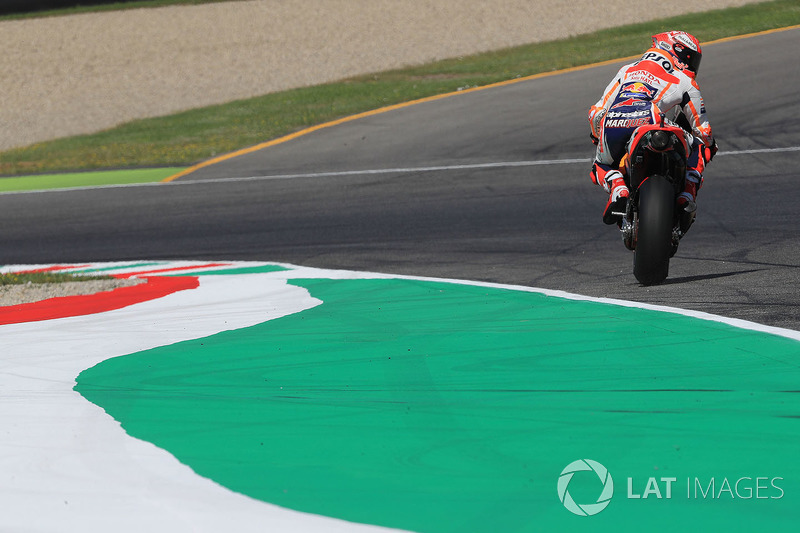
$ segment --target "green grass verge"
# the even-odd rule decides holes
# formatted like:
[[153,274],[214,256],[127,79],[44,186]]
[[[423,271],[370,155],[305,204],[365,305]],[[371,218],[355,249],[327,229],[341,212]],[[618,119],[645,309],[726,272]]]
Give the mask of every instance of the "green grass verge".
[[8,192],[86,187],[94,187],[112,184],[121,185],[158,182],[183,170],[186,167],[164,167],[162,168],[148,168],[102,171],[53,174],[30,176],[11,177],[0,179],[0,192]]
[[601,31],[568,39],[530,45],[348,79],[335,83],[286,91],[163,117],[135,121],[100,133],[60,139],[0,153],[0,174],[13,175],[72,170],[137,167],[186,166],[215,156],[281,136],[306,127],[367,110],[470,87],[638,54],[649,45],[652,33],[678,28],[691,32],[704,42],[722,38],[800,24],[800,3],[796,0],[779,0],[736,8],[689,15]]

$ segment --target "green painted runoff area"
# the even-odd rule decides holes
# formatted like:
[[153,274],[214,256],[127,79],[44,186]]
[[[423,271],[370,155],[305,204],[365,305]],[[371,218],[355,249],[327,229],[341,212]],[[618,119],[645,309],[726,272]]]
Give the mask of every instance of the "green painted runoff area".
[[[238,274],[252,274],[276,272],[290,270],[286,268],[278,265],[256,265],[254,266],[247,266],[235,268],[230,268],[218,270],[192,271],[190,274],[194,276],[233,275]],[[173,275],[187,275],[187,273],[179,273]]]
[[150,267],[156,267],[160,265],[164,265],[165,263],[158,261],[149,261],[151,262],[130,263],[126,263],[118,265],[93,268],[87,268],[69,271],[74,274],[81,274],[85,273],[90,274],[99,273],[103,274],[108,273],[113,276],[113,271],[120,270],[143,269]]
[[[354,521],[425,532],[552,531],[787,531],[800,524],[800,467],[796,458],[800,432],[800,341],[680,315],[555,297],[515,290],[412,280],[317,280],[291,280],[324,302],[313,309],[243,329],[110,359],[80,374],[75,390],[116,418],[130,435],[156,444],[199,473],[235,491],[288,508]],[[609,507],[593,517],[573,516],[559,501],[556,484],[563,467],[584,457],[602,463],[614,478],[615,491]],[[577,503],[594,503],[603,488],[594,473],[578,472],[569,484],[570,494]],[[660,486],[660,499],[652,487],[643,499],[650,477]],[[675,478],[669,500],[663,478]]]
[[148,168],[87,172],[70,173],[0,178],[0,192],[6,192],[94,187],[113,185],[122,185],[159,182],[182,171],[185,167],[168,167],[166,168]]
[[[222,275],[251,274],[275,272],[288,270],[288,268],[273,264],[262,265],[245,266],[234,268],[229,268],[217,270],[211,270],[193,269],[189,272],[185,271],[173,273],[166,272],[157,274],[160,276],[184,276],[188,275],[197,276]],[[161,266],[166,266],[166,262],[158,261],[147,262],[106,266],[76,270],[70,272],[74,274],[91,273],[96,273],[113,275],[113,271],[120,270],[146,269],[152,267],[155,271]]]

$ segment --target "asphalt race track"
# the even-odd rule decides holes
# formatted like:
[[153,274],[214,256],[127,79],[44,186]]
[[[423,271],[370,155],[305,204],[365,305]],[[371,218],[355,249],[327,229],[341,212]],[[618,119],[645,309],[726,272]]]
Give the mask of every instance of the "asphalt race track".
[[47,263],[170,258],[280,261],[310,266],[501,282],[695,309],[800,330],[800,194],[800,69],[795,67],[800,28],[707,46],[699,79],[721,151],[709,167],[699,199],[698,220],[672,261],[666,284],[642,288],[632,276],[632,254],[624,249],[616,227],[603,226],[600,217],[606,194],[588,180],[592,150],[585,114],[620,64],[597,67],[466,93],[356,120],[200,170],[171,185],[0,195],[0,264]]

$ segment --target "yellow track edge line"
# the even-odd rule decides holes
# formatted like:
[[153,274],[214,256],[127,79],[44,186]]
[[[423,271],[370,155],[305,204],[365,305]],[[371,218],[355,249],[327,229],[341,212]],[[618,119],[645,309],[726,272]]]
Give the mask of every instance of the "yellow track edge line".
[[[238,150],[198,163],[162,180],[162,183],[168,183],[186,176],[198,170],[270,147],[284,143],[319,130],[328,128],[356,120],[420,104],[463,94],[490,89],[536,79],[569,73],[612,64],[622,61],[629,61],[640,56],[639,55],[613,59],[595,63],[535,74],[462,90],[445,93],[400,103],[344,117],[299,130],[290,134],[246,148]],[[722,43],[792,30],[800,29],[800,25],[778,28],[747,34],[723,38],[703,43],[704,46]]]

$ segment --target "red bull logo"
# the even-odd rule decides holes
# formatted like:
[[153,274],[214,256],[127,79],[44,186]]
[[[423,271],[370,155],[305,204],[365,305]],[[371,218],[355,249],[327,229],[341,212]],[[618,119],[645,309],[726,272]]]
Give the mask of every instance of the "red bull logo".
[[637,95],[642,95],[647,97],[651,97],[654,91],[649,87],[643,83],[635,82],[625,86],[621,92],[626,93],[631,93]]

